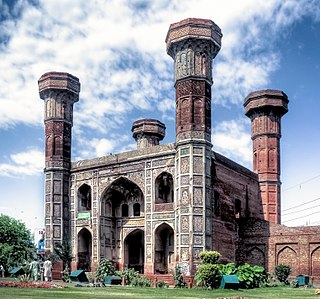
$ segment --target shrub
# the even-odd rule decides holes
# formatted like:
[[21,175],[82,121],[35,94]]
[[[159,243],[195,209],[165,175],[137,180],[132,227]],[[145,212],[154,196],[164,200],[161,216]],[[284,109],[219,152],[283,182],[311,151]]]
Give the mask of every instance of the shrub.
[[203,286],[210,289],[219,287],[221,279],[220,267],[216,264],[201,264],[198,269],[197,274],[196,272],[195,278],[197,285]]
[[174,277],[175,284],[175,288],[185,288],[187,286],[183,278],[180,266],[178,264],[175,268]]
[[131,286],[138,287],[151,287],[151,282],[147,277],[138,275],[136,278],[135,277],[131,283]]
[[96,271],[96,280],[99,281],[103,281],[104,277],[110,275],[110,276],[115,274],[115,269],[113,263],[107,259],[102,259],[99,264]]
[[220,271],[222,275],[232,275],[236,274],[237,270],[237,269],[234,263],[229,263],[225,265],[219,265],[220,267]]
[[279,264],[279,265],[275,267],[275,274],[278,280],[283,283],[285,284],[289,284],[288,279],[289,274],[290,276],[291,271],[291,267],[289,265]]
[[156,282],[156,287],[159,288],[168,288],[169,286],[169,284],[163,281],[160,280]]
[[70,275],[70,270],[68,266],[67,264],[62,272],[62,281],[66,282],[67,283],[71,282]]
[[240,283],[240,287],[245,288],[252,288],[259,287],[267,281],[267,275],[264,268],[265,267],[257,266],[258,265],[252,266],[246,263],[245,264],[237,267],[237,269],[236,274],[238,278]]
[[219,252],[215,251],[202,251],[204,252],[200,252],[199,257],[203,265],[204,264],[216,264],[218,261],[221,255]]
[[134,280],[139,276],[139,273],[132,268],[126,268],[125,270],[121,271],[116,271],[116,275],[121,276],[119,277],[124,277],[126,286],[127,285],[131,285]]

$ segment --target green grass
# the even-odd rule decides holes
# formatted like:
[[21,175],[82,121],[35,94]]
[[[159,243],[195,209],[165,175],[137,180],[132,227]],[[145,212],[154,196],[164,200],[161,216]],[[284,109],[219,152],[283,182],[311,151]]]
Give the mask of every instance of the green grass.
[[189,289],[165,289],[143,288],[123,287],[119,286],[113,287],[100,288],[78,287],[71,286],[64,289],[34,289],[0,288],[0,299],[23,299],[27,298],[38,299],[43,299],[52,298],[57,299],[61,298],[65,299],[74,298],[80,299],[111,298],[135,298],[144,299],[161,298],[166,299],[173,298],[182,299],[200,298],[204,299],[229,298],[234,298],[237,296],[248,299],[259,298],[267,299],[271,298],[282,299],[291,299],[298,298],[302,299],[309,298],[320,298],[320,296],[315,295],[314,289],[310,288],[305,289],[303,288],[280,287],[268,288],[263,288],[248,290],[223,290],[219,289],[215,290]]

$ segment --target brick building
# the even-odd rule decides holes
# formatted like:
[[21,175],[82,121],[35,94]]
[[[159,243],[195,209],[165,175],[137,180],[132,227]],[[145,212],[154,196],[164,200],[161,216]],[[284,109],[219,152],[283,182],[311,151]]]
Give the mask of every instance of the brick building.
[[170,273],[178,263],[186,275],[194,275],[199,262],[198,253],[204,250],[216,250],[220,252],[223,260],[263,265],[270,271],[279,263],[291,264],[294,275],[305,274],[320,278],[320,227],[300,227],[290,228],[280,224],[280,152],[281,118],[288,110],[288,98],[284,92],[276,90],[263,90],[250,93],[244,101],[245,114],[251,119],[253,147],[253,171],[246,168],[212,150],[211,131],[211,105],[212,61],[220,50],[222,34],[220,28],[210,20],[189,18],[171,25],[166,38],[167,52],[174,60],[176,99],[176,141],[170,144],[159,144],[165,135],[165,125],[157,119],[141,119],[132,124],[132,134],[137,143],[137,150],[81,161],[71,162],[71,135],[73,115],[73,104],[79,100],[80,84],[78,78],[67,73],[53,72],[44,74],[39,80],[40,97],[45,101],[45,125],[46,147],[45,176],[45,208],[46,250],[52,250],[55,242],[60,242],[65,238],[71,241],[73,253],[72,269],[94,270],[102,257],[115,261],[119,268],[131,267],[147,275],[161,275]]

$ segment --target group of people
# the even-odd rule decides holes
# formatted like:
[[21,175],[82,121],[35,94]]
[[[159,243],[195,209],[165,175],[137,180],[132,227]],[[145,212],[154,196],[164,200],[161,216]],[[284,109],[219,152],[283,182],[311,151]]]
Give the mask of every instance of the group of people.
[[30,266],[31,276],[34,281],[38,281],[40,278],[41,273],[43,272],[43,276],[45,281],[51,281],[52,279],[52,262],[48,259],[46,259],[41,266],[38,260],[31,261]]

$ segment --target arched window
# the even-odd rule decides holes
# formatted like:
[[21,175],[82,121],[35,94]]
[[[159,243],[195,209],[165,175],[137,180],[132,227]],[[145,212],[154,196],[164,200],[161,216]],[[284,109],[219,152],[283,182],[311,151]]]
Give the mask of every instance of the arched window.
[[78,210],[81,211],[90,211],[91,209],[91,187],[86,184],[83,184],[78,190]]
[[155,202],[156,204],[163,203],[171,203],[174,201],[173,198],[173,180],[172,175],[166,172],[162,172],[157,178],[155,183],[156,187]]
[[136,216],[140,216],[140,204],[139,203],[135,203],[133,206],[133,215]]
[[127,204],[123,204],[122,207],[122,217],[128,217],[128,205]]

